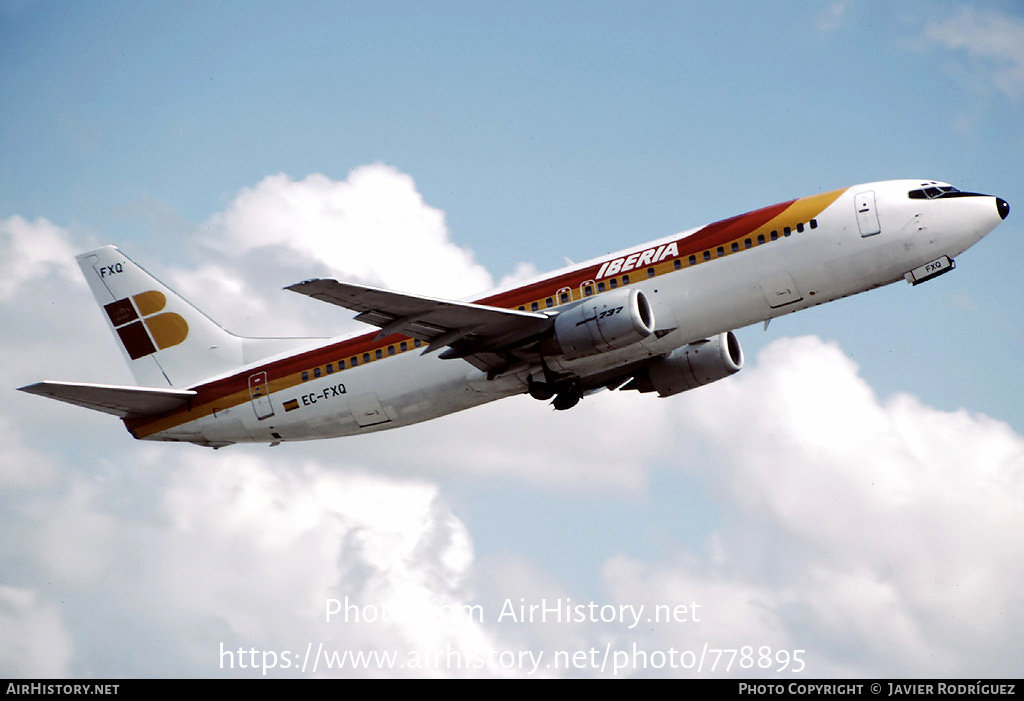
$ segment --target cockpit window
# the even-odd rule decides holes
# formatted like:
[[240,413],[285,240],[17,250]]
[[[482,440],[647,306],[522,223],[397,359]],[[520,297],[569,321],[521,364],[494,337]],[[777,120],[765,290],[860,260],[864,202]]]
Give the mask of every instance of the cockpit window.
[[932,185],[908,192],[908,197],[912,199],[936,199],[948,196],[956,196],[960,192],[957,188],[950,186],[942,186]]
[[923,183],[922,189],[914,190],[908,192],[908,197],[912,199],[927,199],[931,200],[945,198],[976,197],[981,197],[986,196],[979,193],[961,191],[954,187],[946,185],[942,185]]

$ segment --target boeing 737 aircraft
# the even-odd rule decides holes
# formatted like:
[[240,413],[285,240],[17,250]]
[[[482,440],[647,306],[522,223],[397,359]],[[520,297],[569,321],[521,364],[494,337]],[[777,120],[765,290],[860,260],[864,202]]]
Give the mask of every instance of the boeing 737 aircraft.
[[732,330],[904,279],[915,285],[955,269],[953,258],[974,244],[1006,218],[1010,207],[1004,199],[960,190],[939,181],[899,180],[859,185],[781,203],[613,253],[466,301],[435,299],[327,279],[312,279],[286,288],[357,313],[355,319],[380,328],[379,332],[332,339],[244,338],[226,331],[111,245],[78,256],[78,261],[139,386],[42,381],[19,389],[121,417],[128,430],[138,439],[189,442],[216,448],[240,442],[278,442],[342,436],[409,425],[524,392],[563,411],[576,405],[583,396],[602,389],[635,390],[666,397],[718,380],[741,370],[744,355]]

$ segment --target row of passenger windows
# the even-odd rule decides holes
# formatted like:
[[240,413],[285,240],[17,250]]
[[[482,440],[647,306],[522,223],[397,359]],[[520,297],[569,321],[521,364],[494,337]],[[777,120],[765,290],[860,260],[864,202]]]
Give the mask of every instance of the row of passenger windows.
[[[816,219],[811,219],[807,225],[800,223],[796,224],[795,228],[787,226],[782,229],[781,236],[779,230],[774,230],[767,234],[759,234],[754,238],[745,238],[742,243],[743,249],[749,249],[756,245],[762,245],[769,241],[775,241],[782,237],[790,237],[793,232],[802,233],[806,228],[815,229],[819,226]],[[720,246],[715,249],[709,249],[702,252],[700,258],[695,254],[689,256],[688,262],[691,266],[703,261],[707,261],[714,257],[722,257],[726,255],[726,246]],[[740,251],[740,242],[735,241],[730,244],[729,251],[733,253]]]
[[[595,284],[591,281],[583,283],[580,287],[582,297],[594,295],[595,289],[598,293],[617,288],[619,284],[626,285],[630,283],[630,275],[623,276],[599,282]],[[548,297],[541,301],[535,301],[529,304],[530,311],[538,311],[542,303],[546,309],[555,306],[556,296],[560,305],[572,301],[572,290],[568,288],[563,288],[557,292],[555,297]],[[648,277],[654,277],[654,268],[648,268]],[[526,311],[527,305],[520,305],[517,310]]]
[[344,370],[349,367],[353,367],[399,353],[404,352],[412,348],[420,348],[424,343],[417,338],[390,345],[385,348],[378,348],[372,352],[366,352],[359,355],[354,355],[347,359],[340,360],[336,363],[330,363],[314,368],[310,371],[302,371],[301,378],[303,382],[339,371]]
[[[418,348],[424,344],[417,338],[382,348],[377,349],[372,353],[368,352],[319,367],[300,373],[303,382],[352,367],[406,351],[411,347]],[[597,282],[587,281],[580,286],[581,296],[586,297],[612,289],[630,284],[631,278],[628,273],[620,276]],[[541,307],[550,308],[560,305],[570,302],[573,297],[572,290],[567,287],[557,291],[555,295],[517,307],[519,311],[538,311]],[[761,233],[755,238],[745,238],[742,245],[745,250],[780,238],[780,231],[774,230],[767,235]],[[689,265],[695,265],[699,262],[710,260],[713,256],[712,248],[702,252],[700,258],[695,254],[689,256],[688,261]],[[818,225],[816,219],[811,219],[808,224],[798,223],[795,228],[796,233],[803,233],[806,227],[816,229]],[[714,249],[714,257],[722,257],[726,255],[726,247],[720,246]],[[655,267],[651,266],[644,271],[647,278],[654,278],[657,273]],[[782,228],[781,237],[789,237],[795,230],[788,226]],[[672,262],[674,271],[682,268],[682,258],[675,258]],[[731,242],[729,251],[733,253],[740,251],[740,242]]]
[[[617,277],[595,283],[591,281],[584,282],[580,287],[582,297],[587,297],[597,293],[602,293],[609,289],[615,289],[621,285],[629,285],[632,279],[628,273]],[[558,305],[565,304],[573,300],[573,296],[571,288],[563,288],[557,292],[555,297],[548,297],[543,300],[533,302],[529,304],[530,311],[538,311],[543,303],[544,308],[554,308],[556,296]],[[657,274],[654,266],[646,268],[646,278],[653,278]],[[673,264],[675,269],[680,269],[682,265],[680,259],[674,259]],[[518,311],[526,311],[528,305],[519,305]]]
[[[803,233],[806,228],[815,229],[819,226],[816,219],[811,219],[807,224],[798,223],[793,227],[783,227],[781,233],[776,229],[767,234],[760,234],[753,238],[745,238],[741,246],[746,249],[785,237],[791,236],[793,232]],[[604,292],[608,289],[615,289],[620,285],[627,285],[631,283],[630,275],[628,274],[595,283],[588,281],[580,286],[582,297]],[[550,308],[557,304],[565,304],[572,300],[572,291],[567,287],[557,292],[555,297],[549,297],[517,307],[519,311],[526,311],[528,306],[530,311],[538,311],[541,307]],[[724,257],[726,253],[726,246],[720,246],[715,249],[704,250],[700,256],[694,254],[689,256],[688,264],[692,266],[700,262],[709,260],[713,257]],[[646,278],[652,278],[658,275],[654,266],[645,269]],[[741,245],[739,241],[730,243],[729,251],[733,253],[740,251]],[[677,258],[672,261],[674,271],[684,266],[681,258]]]

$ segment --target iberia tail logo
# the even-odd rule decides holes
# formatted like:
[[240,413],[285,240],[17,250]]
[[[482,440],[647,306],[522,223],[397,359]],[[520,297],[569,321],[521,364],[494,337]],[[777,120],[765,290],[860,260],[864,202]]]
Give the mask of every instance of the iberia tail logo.
[[131,359],[136,360],[163,349],[179,344],[185,340],[188,334],[188,325],[185,319],[177,313],[169,312],[162,312],[166,304],[165,294],[155,290],[151,290],[107,304],[104,308]]

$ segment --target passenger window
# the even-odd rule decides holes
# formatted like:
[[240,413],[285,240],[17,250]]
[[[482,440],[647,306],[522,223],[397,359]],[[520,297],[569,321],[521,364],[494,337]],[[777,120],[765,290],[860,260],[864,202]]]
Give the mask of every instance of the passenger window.
[[796,227],[796,229],[798,233],[802,233],[804,230],[804,224],[802,223],[798,223]]
[[[776,231],[772,231],[770,235],[770,240],[774,241],[778,239],[778,232]],[[785,235],[789,236],[789,231],[788,227],[783,231],[785,231]]]
[[653,278],[655,275],[655,270],[653,267],[649,267],[646,272],[649,278]]
[[618,282],[617,278],[612,278],[609,282],[610,288],[613,289],[617,288],[618,284]]
[[744,240],[744,246],[747,250],[748,249],[752,247],[752,239],[748,238]]
[[711,256],[711,254],[709,250],[705,250],[703,253],[703,258],[705,261],[710,260]]
[[718,257],[721,257],[725,255],[724,247],[721,246],[717,248],[716,252]]
[[738,242],[733,242],[731,245],[731,251],[735,253],[739,250],[739,246]]
[[532,302],[531,305],[531,311],[538,311],[539,307],[538,303],[536,302]]
[[550,308],[554,306],[554,302],[553,298],[549,297],[548,296],[545,300],[545,304],[546,308]]
[[676,258],[673,262],[674,269],[676,270],[681,269],[682,265],[681,259]]
[[791,228],[789,227],[784,227],[784,233],[787,237],[788,236],[791,234]]
[[392,357],[395,353],[395,346],[393,345],[389,345],[387,349],[388,355]]
[[357,366],[359,363],[358,357],[353,356],[350,360],[350,365],[353,367]]
[[695,265],[697,262],[696,256],[694,255],[690,255],[688,260],[690,265]]
[[302,381],[305,382],[309,380],[309,375],[308,371],[302,371],[301,376]]
[[333,363],[328,363],[326,366],[326,373],[329,374],[333,373],[334,370]]
[[559,298],[561,304],[566,304],[569,300],[569,294],[565,292],[561,293]]
[[382,349],[376,349],[375,352],[375,357],[376,359],[380,359],[383,357],[383,353]]
[[408,350],[408,346],[406,341],[402,341],[400,344],[400,352],[404,352]]
[[322,372],[320,367],[318,367],[314,369],[313,374],[315,378],[317,378],[321,377]]
[[370,354],[368,353],[364,353],[362,357],[364,363],[369,363],[370,361]]
[[757,237],[757,242],[759,245],[765,243],[765,238],[764,234],[759,234]]
[[593,293],[593,287],[589,285],[587,285],[584,289],[584,295],[587,296],[591,296]]
[[623,275],[622,278],[622,284],[626,285],[630,283],[630,279],[629,275]]

